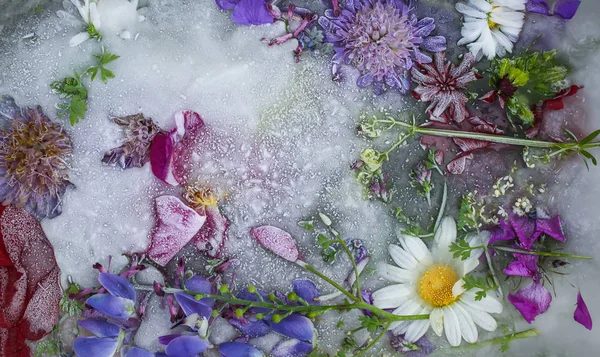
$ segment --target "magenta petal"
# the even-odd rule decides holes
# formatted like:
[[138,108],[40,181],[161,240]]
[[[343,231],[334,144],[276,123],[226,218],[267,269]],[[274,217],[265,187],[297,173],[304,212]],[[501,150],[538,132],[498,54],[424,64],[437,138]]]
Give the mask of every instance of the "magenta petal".
[[540,232],[536,231],[536,221],[527,217],[515,216],[511,218],[511,225],[515,232],[521,244],[525,249],[529,250],[533,244],[541,234]]
[[77,356],[94,357],[112,357],[115,353],[118,346],[118,342],[117,338],[110,338],[88,337],[77,337],[73,342],[73,350]]
[[165,352],[168,356],[173,357],[193,357],[200,353],[204,351],[208,348],[210,344],[205,340],[196,335],[194,336],[187,336],[183,335],[176,338],[171,341],[166,347]]
[[255,348],[244,343],[234,342],[227,342],[219,345],[218,350],[221,354],[222,357],[264,357],[263,353],[259,350]]
[[503,220],[501,220],[499,226],[495,228],[495,229],[491,231],[491,236],[488,244],[492,245],[494,243],[497,241],[502,240],[511,240],[515,238],[515,234],[511,227]]
[[229,223],[226,217],[220,213],[218,206],[208,206],[204,209],[206,216],[206,222],[194,238],[194,243],[199,250],[207,253],[212,258],[220,258],[222,249],[227,238],[227,234]]
[[536,230],[549,236],[559,241],[563,242],[566,240],[562,226],[562,219],[558,216],[548,219],[536,219]]
[[191,239],[200,229],[204,223],[205,217],[200,216],[196,211],[186,205],[176,197],[172,196],[162,196],[155,199],[155,207],[157,219],[157,225],[151,234],[151,244],[147,251],[148,257],[161,266],[165,266]]
[[576,309],[574,313],[574,320],[581,324],[588,330],[592,330],[592,319],[587,307],[582,297],[580,291],[577,296],[577,305]]
[[271,329],[275,332],[280,333],[280,334],[306,342],[312,342],[314,335],[314,326],[311,320],[304,316],[295,313],[285,318],[278,323],[270,322]]
[[179,184],[176,180],[173,173],[173,154],[175,147],[175,143],[172,134],[159,134],[154,137],[150,150],[150,160],[152,171],[155,176],[171,186],[176,186]]
[[107,294],[97,294],[92,296],[86,300],[86,304],[103,314],[107,316],[119,319],[127,319],[133,316],[134,312],[134,302],[131,300]]
[[306,279],[297,279],[293,281],[293,291],[300,297],[310,304],[319,304],[315,303],[314,299],[318,297],[319,293],[318,289],[314,283],[310,280]]
[[117,337],[120,332],[120,328],[116,325],[112,323],[108,322],[104,319],[86,319],[80,320],[77,323],[84,328],[94,335],[101,338],[106,337]]
[[126,279],[120,276],[115,274],[105,273],[100,273],[98,279],[102,286],[109,292],[113,295],[124,298],[134,301],[136,300],[136,293],[133,287],[130,282]]
[[259,226],[261,227],[256,227],[250,230],[250,233],[263,247],[286,260],[294,262],[298,260],[299,256],[299,252],[291,235],[284,231],[274,226]]
[[517,294],[509,294],[508,299],[521,314],[528,323],[530,323],[540,314],[546,312],[549,307],[552,300],[552,295],[541,283],[533,281],[531,285],[518,291]]
[[271,356],[276,357],[303,357],[309,355],[313,349],[313,345],[310,343],[302,341],[295,339],[291,339],[282,342],[278,344],[273,348],[271,352]]
[[195,313],[203,317],[210,318],[212,312],[212,308],[204,303],[204,301],[200,300],[195,300],[194,297],[183,292],[176,292],[174,296],[184,312],[187,317]]
[[505,275],[519,276],[533,278],[538,275],[538,269],[537,264],[538,260],[538,256],[525,254],[513,254],[517,260],[513,261],[504,271]]

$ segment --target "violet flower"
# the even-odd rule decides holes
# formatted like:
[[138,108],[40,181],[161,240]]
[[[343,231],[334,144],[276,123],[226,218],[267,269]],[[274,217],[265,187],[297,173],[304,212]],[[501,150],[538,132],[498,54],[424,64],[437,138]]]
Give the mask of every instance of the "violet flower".
[[112,357],[117,350],[124,336],[124,332],[115,324],[109,322],[105,319],[86,319],[78,321],[79,325],[87,330],[95,336],[93,337],[77,337],[73,342],[73,350],[77,356],[96,357]]
[[576,309],[574,313],[574,320],[581,324],[588,330],[592,330],[592,319],[588,309],[584,301],[580,292],[578,292],[577,297],[577,305]]
[[109,293],[100,293],[92,296],[86,300],[86,304],[90,306],[102,314],[109,317],[121,320],[126,320],[135,315],[134,307],[136,298],[136,293],[130,282],[126,279],[117,275],[109,273],[100,273],[98,280],[102,286]]
[[268,3],[264,0],[216,0],[216,3],[219,8],[223,10],[229,10],[233,9],[232,19],[236,24],[248,26],[255,25],[270,24],[274,22],[274,18],[268,8]]
[[11,96],[0,96],[0,202],[23,208],[39,219],[56,217],[62,213],[61,204],[61,198],[69,187],[74,187],[68,179],[67,171],[69,166],[67,162],[72,153],[72,141],[60,124],[52,122],[43,112],[40,106],[29,108],[19,108]]
[[419,20],[402,0],[360,0],[358,1],[344,1],[344,8],[339,11],[334,4],[334,9],[326,10],[324,15],[317,20],[324,30],[326,43],[332,43],[335,53],[332,60],[334,78],[338,73],[340,65],[349,64],[356,68],[360,74],[356,84],[361,88],[372,85],[375,94],[381,94],[388,88],[395,88],[405,94],[411,86],[407,74],[414,62],[423,63],[433,62],[431,58],[420,50],[438,52],[446,49],[446,39],[442,36],[429,36],[435,27],[433,18],[427,17]]
[[541,235],[544,234],[557,240],[563,242],[566,240],[562,226],[562,221],[559,216],[547,219],[535,218],[531,218],[526,216],[522,217],[516,215],[512,215],[508,221],[501,220],[499,225],[492,233],[489,244],[493,243],[500,240],[508,241],[517,238],[519,245],[524,249],[529,250]]
[[552,10],[547,0],[529,0],[526,4],[526,11],[550,16],[552,15],[561,17],[564,19],[572,19],[575,15],[578,9],[581,2],[580,0],[557,0],[552,7]]

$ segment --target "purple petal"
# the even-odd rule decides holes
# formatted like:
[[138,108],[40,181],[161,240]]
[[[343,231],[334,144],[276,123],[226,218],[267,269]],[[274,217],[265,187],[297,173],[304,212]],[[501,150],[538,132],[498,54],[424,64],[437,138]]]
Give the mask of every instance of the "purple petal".
[[423,43],[419,46],[422,48],[428,51],[433,52],[438,52],[445,51],[447,47],[445,37],[441,36],[431,36],[423,39]]
[[134,301],[136,300],[136,293],[133,287],[130,282],[126,279],[120,276],[115,274],[105,273],[100,273],[98,279],[101,285],[109,292],[113,295],[124,298]]
[[311,281],[307,279],[297,279],[293,281],[293,291],[299,296],[303,299],[310,304],[315,304],[314,299],[318,297],[319,293],[318,289],[315,284]]
[[239,330],[242,335],[251,338],[259,337],[264,336],[270,332],[270,328],[267,322],[263,320],[249,319],[245,321],[241,321],[236,319],[229,319],[228,322],[233,326]]
[[546,312],[549,307],[552,300],[552,295],[540,282],[532,282],[532,284],[526,288],[520,290],[515,294],[509,294],[508,299],[521,314],[528,323],[530,323],[540,314]]
[[94,357],[112,357],[115,353],[117,349],[119,343],[117,338],[110,338],[88,337],[77,337],[73,342],[73,350],[77,356]]
[[172,340],[167,346],[165,352],[168,356],[175,357],[193,357],[200,353],[204,351],[210,346],[209,342],[196,335],[194,336],[180,336]]
[[545,15],[549,15],[549,6],[546,0],[529,0],[526,4],[526,9],[528,12],[532,12],[541,14]]
[[592,330],[592,319],[587,307],[584,301],[580,292],[578,292],[577,299],[577,305],[576,309],[574,313],[574,320],[581,324],[588,330]]
[[261,226],[250,229],[250,235],[260,243],[263,247],[277,255],[289,261],[296,262],[299,258],[299,252],[296,247],[294,239],[286,232],[274,226]]
[[145,350],[138,347],[130,347],[127,351],[125,355],[125,357],[155,357],[155,354],[149,352]]
[[195,313],[201,316],[208,318],[210,317],[212,312],[212,308],[204,303],[205,299],[197,301],[194,297],[183,292],[176,292],[174,296],[184,312],[187,317]]
[[278,344],[273,348],[271,352],[271,356],[276,357],[303,357],[309,355],[313,349],[313,345],[310,343],[302,341],[295,339],[291,339],[282,342]]
[[183,336],[180,334],[170,334],[172,335],[168,335],[160,336],[158,338],[158,342],[163,345],[167,345],[172,341],[177,338]]
[[174,186],[179,185],[173,173],[174,168],[173,155],[175,148],[175,142],[171,134],[157,134],[154,138],[150,150],[150,161],[153,174],[158,178],[169,185]]
[[222,10],[229,10],[234,8],[238,1],[234,0],[216,0],[216,5]]
[[572,19],[575,15],[578,9],[580,4],[580,0],[558,0],[555,4],[553,10],[553,15],[558,15],[565,19]]
[[525,254],[513,254],[518,259],[514,261],[503,271],[506,275],[527,277],[532,278],[536,277],[539,273],[537,264],[538,260],[538,256]]
[[226,342],[228,343],[223,343],[218,346],[218,350],[221,354],[222,357],[264,357],[263,353],[259,350],[253,347],[243,343],[235,342]]
[[511,227],[503,220],[501,220],[499,226],[495,228],[495,229],[491,231],[491,236],[489,242],[490,246],[491,245],[497,241],[502,240],[511,240],[515,238],[515,234]]
[[194,276],[188,279],[184,282],[186,289],[197,293],[212,294],[212,285],[207,279],[203,277],[198,275],[194,275]]
[[536,220],[526,217],[515,216],[511,218],[511,225],[515,232],[521,244],[525,249],[529,250],[533,244],[541,234],[540,232],[536,232]]
[[418,21],[416,25],[416,29],[413,33],[414,38],[415,37],[424,37],[429,36],[429,35],[435,28],[435,21],[433,18],[429,17],[425,17]]
[[127,319],[133,316],[134,312],[134,302],[131,300],[107,294],[97,294],[87,299],[86,304],[105,315],[111,317],[119,319]]
[[302,315],[297,314],[293,314],[281,320],[279,323],[270,322],[270,326],[273,331],[284,335],[296,339],[307,342],[312,342],[314,335],[314,327],[312,321],[306,317]]
[[238,4],[235,6],[232,17],[233,21],[239,25],[247,25],[245,26],[255,25],[270,24],[275,21],[267,9],[266,4],[264,0],[240,0]]
[[117,337],[120,332],[120,327],[103,319],[85,319],[83,320],[79,320],[78,324],[87,330],[94,335],[101,338],[106,337]]
[[205,221],[205,217],[200,216],[195,210],[189,207],[177,198],[173,196],[161,196],[155,199],[155,206],[157,221],[157,225],[151,234],[151,243],[147,253],[149,258],[161,266],[165,266],[191,239],[200,229]]
[[566,240],[562,226],[562,219],[558,216],[548,219],[536,219],[536,231],[543,233],[559,241],[563,242]]
[[356,83],[359,88],[363,88],[368,86],[372,84],[374,80],[374,78],[372,74],[368,73],[358,77]]

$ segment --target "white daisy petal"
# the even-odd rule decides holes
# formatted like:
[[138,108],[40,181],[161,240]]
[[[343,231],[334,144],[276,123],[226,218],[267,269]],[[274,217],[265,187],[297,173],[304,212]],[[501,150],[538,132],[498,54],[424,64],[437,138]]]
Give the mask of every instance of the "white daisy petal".
[[89,7],[89,11],[90,15],[89,22],[91,22],[97,30],[101,28],[100,14],[99,13],[97,9],[96,3],[92,2]]
[[440,308],[435,308],[431,311],[429,320],[433,331],[440,337],[442,333],[444,328],[444,317],[443,310]]
[[485,0],[469,0],[470,5],[471,5],[483,12],[490,12],[492,9],[492,5],[488,2]]
[[416,279],[415,272],[404,269],[385,263],[380,266],[379,272],[380,276],[390,281],[398,283],[403,283],[412,282]]
[[401,235],[400,238],[401,242],[407,251],[411,253],[415,258],[418,262],[430,260],[431,254],[428,249],[424,242],[420,238],[408,235]]
[[475,293],[472,291],[467,291],[461,295],[461,301],[473,308],[490,313],[501,313],[503,309],[502,303],[495,298],[487,294],[487,296],[478,301],[475,300]]
[[75,47],[79,45],[84,42],[90,38],[90,35],[86,32],[82,32],[78,34],[74,36],[73,36],[69,42],[69,46],[71,47]]
[[453,304],[451,308],[456,314],[458,318],[459,323],[462,337],[465,341],[469,343],[475,343],[478,338],[478,332],[472,317],[460,304]]
[[447,307],[442,308],[443,312],[444,328],[446,337],[451,346],[455,347],[460,345],[461,339],[461,327],[458,318],[456,314],[449,306],[445,306]]
[[525,5],[527,2],[527,0],[493,0],[490,5],[497,6],[504,6],[512,8],[514,10],[525,10]]
[[463,3],[460,2],[455,5],[455,9],[459,12],[467,16],[469,16],[482,19],[487,19],[487,14],[484,12],[476,9]]
[[388,249],[391,257],[398,266],[405,269],[414,269],[417,265],[417,261],[414,256],[400,247],[391,243]]
[[[416,342],[426,333],[430,326],[430,322],[428,318],[424,320],[417,320],[412,323],[408,326],[404,337],[407,341],[412,342]],[[423,309],[419,314],[427,314],[429,309]]]
[[373,300],[373,305],[381,309],[397,308],[402,305],[413,292],[414,289],[409,288],[406,284],[398,284],[388,286],[374,292],[372,296]]
[[443,218],[438,229],[435,234],[435,241],[439,248],[443,248],[447,249],[451,244],[456,241],[457,230],[455,221],[452,217],[448,216]]
[[495,331],[497,327],[497,323],[495,319],[490,315],[486,312],[473,308],[461,301],[456,304],[460,304],[471,316],[475,324],[487,331]]
[[452,289],[452,293],[454,297],[457,297],[464,293],[466,291],[464,287],[465,283],[466,282],[462,279],[460,279],[453,285]]
[[463,270],[462,274],[463,276],[469,273],[475,269],[479,264],[479,259],[478,257],[476,258],[473,257],[463,261]]

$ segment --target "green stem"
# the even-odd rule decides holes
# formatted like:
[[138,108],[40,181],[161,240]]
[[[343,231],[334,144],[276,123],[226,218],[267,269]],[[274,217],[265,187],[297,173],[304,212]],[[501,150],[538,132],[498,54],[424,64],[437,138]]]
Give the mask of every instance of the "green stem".
[[[535,329],[526,330],[501,336],[494,338],[482,341],[468,346],[470,348],[477,348],[488,345],[496,345],[504,343],[507,341],[509,341],[539,336],[540,334],[539,330]],[[459,347],[455,347],[458,349]]]
[[386,160],[388,159],[388,156],[390,152],[391,152],[404,143],[408,138],[412,136],[413,135],[402,135],[401,133],[401,136],[399,138],[389,149],[382,153],[382,156],[385,156]]
[[[358,301],[362,301],[361,288],[360,283],[360,279],[359,277],[360,273],[357,266],[356,262],[352,253],[346,245],[344,241],[338,236],[337,242],[342,245],[342,246],[344,250],[348,256],[353,267],[353,269],[356,279],[355,283],[356,289],[356,297],[360,300]],[[349,288],[352,290],[353,286]]]
[[358,352],[358,353],[353,356],[357,357],[362,355],[376,345],[383,336],[384,336],[388,329],[391,324],[391,322],[384,325],[382,330],[372,342],[363,349]]
[[303,267],[307,270],[316,275],[337,289],[353,301],[361,301],[362,299],[354,295],[330,278],[326,276],[311,266],[307,264],[304,264]]
[[444,181],[443,193],[442,200],[436,221],[434,225],[434,229],[433,232],[435,233],[439,227],[442,218],[445,211],[446,204],[447,198],[447,183],[448,182]]
[[503,298],[503,291],[500,284],[499,280],[495,271],[495,267],[494,266],[487,246],[483,247],[484,252],[488,265],[488,267],[491,273],[493,280],[497,287],[500,297]]
[[510,252],[517,253],[532,255],[552,257],[561,257],[578,259],[587,260],[593,260],[593,258],[587,256],[575,255],[564,253],[549,252],[531,251],[521,249],[513,248],[502,246],[492,246],[494,245],[488,247],[498,250]]

